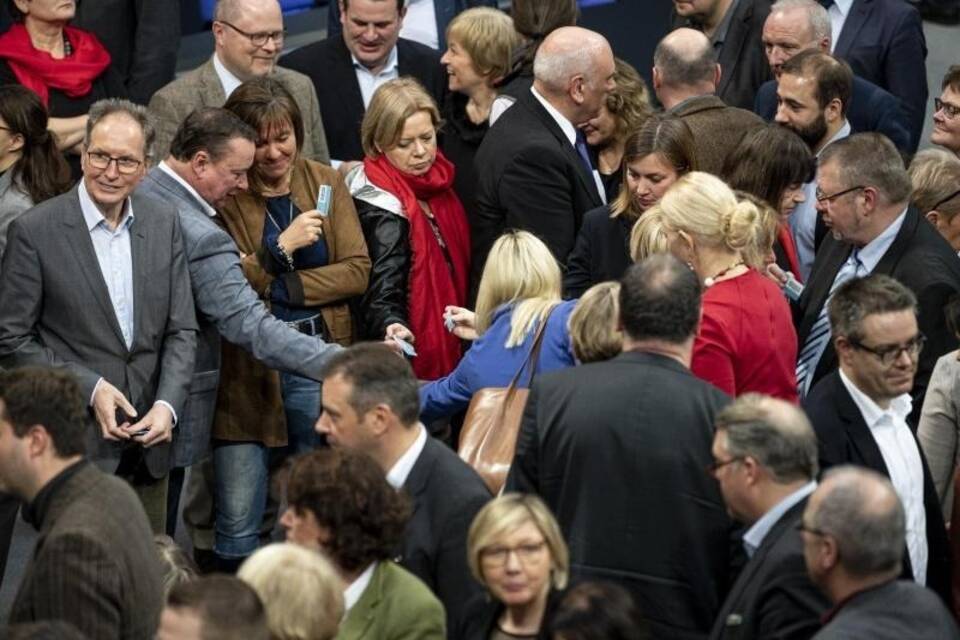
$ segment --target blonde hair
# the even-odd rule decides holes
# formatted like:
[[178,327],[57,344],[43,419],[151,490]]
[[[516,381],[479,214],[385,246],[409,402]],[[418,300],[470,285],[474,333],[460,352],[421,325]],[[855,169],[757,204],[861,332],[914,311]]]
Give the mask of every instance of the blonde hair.
[[749,266],[759,270],[764,270],[767,262],[766,258],[772,250],[777,237],[780,224],[780,216],[766,201],[748,192],[736,190],[734,195],[742,202],[749,202],[757,208],[758,214],[756,239],[753,245],[744,249],[742,255],[745,263]]
[[154,539],[154,544],[161,562],[161,566],[163,570],[163,588],[165,599],[173,588],[183,583],[196,579],[198,575],[198,571],[194,562],[170,536],[163,534],[155,534]]
[[544,243],[531,233],[524,231],[508,231],[498,238],[491,249],[485,263],[479,287],[476,306],[476,329],[480,335],[489,328],[496,310],[506,304],[514,304],[511,319],[511,330],[504,347],[509,348],[521,345],[526,335],[561,301],[561,289],[562,277],[558,263]]
[[566,586],[569,575],[569,552],[558,524],[546,504],[536,494],[508,493],[492,499],[476,515],[469,529],[467,541],[468,564],[475,579],[482,584],[486,585],[481,564],[481,554],[487,548],[494,545],[505,536],[527,523],[532,523],[543,536],[551,557],[553,586],[558,589],[562,589]]
[[422,111],[427,112],[430,116],[435,129],[439,128],[442,121],[435,101],[418,81],[410,77],[401,77],[384,83],[374,93],[364,116],[361,127],[361,140],[363,151],[368,157],[375,158],[385,151],[397,146],[408,118]]
[[754,204],[745,200],[738,201],[732,190],[719,178],[709,173],[696,171],[682,176],[661,198],[659,205],[664,227],[668,230],[683,232],[697,240],[701,245],[741,254],[757,245],[760,213]]
[[[960,194],[950,198],[960,187],[960,160],[953,154],[942,149],[927,149],[917,153],[910,165],[908,172],[913,186],[912,202],[923,215],[935,209],[949,219],[960,212]],[[949,202],[942,202],[948,197]]]
[[469,56],[477,73],[487,79],[500,80],[509,73],[512,67],[512,51],[521,44],[521,38],[514,28],[513,19],[502,11],[488,7],[475,7],[459,13],[448,25],[446,35],[447,42],[455,41]]
[[269,631],[273,640],[330,640],[336,636],[344,610],[343,583],[333,566],[322,554],[291,543],[274,543],[259,549],[240,566],[237,576],[253,588],[261,599],[267,614]]
[[595,284],[581,296],[569,318],[569,331],[573,350],[578,362],[585,363],[603,361],[610,359],[621,353],[623,346],[623,334],[619,326],[619,301],[620,283],[612,281]]
[[659,203],[650,208],[635,222],[631,231],[629,243],[631,259],[635,262],[639,262],[651,255],[670,252],[670,243],[664,227]]

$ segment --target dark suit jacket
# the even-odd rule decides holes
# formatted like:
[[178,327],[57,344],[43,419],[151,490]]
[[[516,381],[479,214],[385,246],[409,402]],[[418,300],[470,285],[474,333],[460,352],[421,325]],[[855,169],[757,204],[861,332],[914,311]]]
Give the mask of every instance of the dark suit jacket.
[[847,61],[856,75],[881,87],[901,100],[906,114],[914,149],[918,145],[926,117],[926,107],[928,95],[927,77],[924,71],[927,49],[921,19],[917,10],[911,3],[900,0],[855,0],[834,46],[834,55]]
[[[142,416],[158,399],[168,402],[180,417],[184,407],[194,367],[197,329],[181,230],[174,208],[134,192],[131,198],[135,218],[130,229],[133,276],[134,335],[132,347],[126,346],[80,207],[77,187],[38,205],[11,223],[0,283],[0,366],[8,368],[30,365],[63,367],[77,376],[84,399],[90,398],[101,376],[120,390]],[[98,427],[87,426],[87,453],[94,461],[116,468],[124,446],[140,445],[104,440]],[[145,462],[154,477],[163,477],[170,464],[170,444],[145,448]],[[174,439],[181,437],[180,424],[174,430]]]
[[950,614],[931,592],[910,581],[898,580],[857,594],[846,602],[820,632],[814,636],[814,640],[848,640],[854,638],[877,640],[956,640],[960,635]]
[[[943,310],[949,298],[960,289],[960,260],[946,241],[914,208],[910,206],[900,230],[893,243],[881,259],[874,272],[894,277],[913,291],[918,300],[918,317],[919,329],[928,339],[921,353],[913,390],[914,416],[918,418],[929,378],[937,359],[957,347],[957,339],[947,327]],[[851,252],[851,245],[836,240],[829,234],[821,244],[803,293],[794,309],[794,322],[797,329],[798,343],[802,348],[825,302],[837,273]],[[815,370],[813,384],[837,368],[837,358],[831,341],[824,351]]]
[[606,362],[589,364],[537,377],[529,396],[506,489],[539,494],[555,514],[569,546],[572,579],[612,581],[627,589],[649,621],[653,638],[706,638],[734,576],[730,565],[743,554],[715,481],[703,471],[710,462],[715,414],[730,400],[720,390],[697,378],[679,362],[664,356],[633,350]]
[[[364,156],[359,135],[365,108],[349,50],[340,35],[299,48],[281,58],[280,65],[297,71],[309,77],[314,85],[319,102],[321,115],[331,158],[342,161],[361,160]],[[447,83],[447,75],[439,61],[439,53],[429,47],[401,38],[397,42],[399,76],[412,76],[421,83],[439,104],[443,104]]]
[[578,298],[589,288],[598,283],[610,280],[619,280],[632,262],[629,253],[629,240],[634,220],[624,214],[615,218],[610,218],[610,207],[604,206],[586,213],[573,250],[568,257],[567,269],[563,279],[564,296],[568,298]]
[[[889,473],[880,450],[859,409],[836,371],[817,383],[803,403],[817,436],[821,472],[842,464],[853,464],[869,468],[889,478]],[[928,551],[927,586],[937,592],[948,606],[951,601],[950,554],[940,503],[923,451],[918,442],[923,469]],[[903,578],[910,579],[913,575],[908,555],[905,550]]]
[[[899,99],[880,87],[858,76],[854,76],[852,96],[847,111],[846,117],[851,126],[851,134],[862,132],[876,132],[886,135],[901,152],[915,153],[918,141],[910,132],[910,123]],[[769,122],[774,120],[777,109],[777,82],[772,80],[759,87],[753,111]]]
[[720,611],[710,635],[710,640],[756,638],[754,639],[806,640],[820,628],[820,617],[829,607],[829,602],[820,590],[810,581],[805,564],[802,539],[796,527],[800,521],[808,499],[804,499],[790,509],[774,524],[753,556],[744,567]]
[[412,497],[413,513],[407,526],[398,563],[425,582],[441,601],[446,609],[448,632],[455,630],[465,607],[471,597],[481,592],[480,586],[473,578],[467,565],[466,539],[468,530],[477,512],[490,500],[491,496],[480,476],[445,445],[429,436],[425,445],[404,485],[404,490]]
[[674,106],[669,113],[680,117],[690,128],[697,143],[697,169],[720,176],[726,159],[734,150],[748,132],[764,125],[763,120],[751,111],[727,105],[723,100],[712,94],[689,98]]
[[[717,95],[727,104],[745,109],[752,109],[757,89],[772,76],[766,59],[761,37],[764,23],[769,14],[772,0],[740,0],[732,17],[726,37],[720,52],[718,61],[721,67],[722,73]],[[698,29],[690,20],[680,17],[674,11],[672,21],[672,28],[691,26]]]
[[561,264],[565,263],[575,241],[584,213],[603,204],[596,182],[560,127],[534,95],[527,91],[502,115],[488,132],[477,153],[474,165],[478,176],[477,208],[472,241],[473,283],[477,284],[488,253],[496,239],[509,227],[533,232],[543,241]]
[[65,470],[71,476],[54,489],[43,513],[36,545],[14,601],[9,620],[11,624],[48,620],[63,620],[73,625],[87,637],[102,640],[153,640],[163,605],[160,567],[149,524],[139,500],[124,480],[104,474],[88,462],[80,462],[81,468]]

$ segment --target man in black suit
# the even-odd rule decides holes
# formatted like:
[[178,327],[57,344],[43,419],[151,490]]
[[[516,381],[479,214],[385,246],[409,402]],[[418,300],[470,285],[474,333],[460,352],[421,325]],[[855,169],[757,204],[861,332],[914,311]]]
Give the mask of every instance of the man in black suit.
[[414,76],[441,105],[448,78],[439,60],[439,52],[421,44],[399,37],[405,13],[404,0],[342,0],[343,10],[340,17],[343,33],[300,48],[281,58],[280,65],[305,74],[313,81],[318,98],[330,155],[336,167],[341,162],[362,160],[364,156],[360,140],[360,129],[365,111],[376,88],[387,81],[402,76]]
[[887,275],[876,274],[861,278],[854,278],[839,286],[829,302],[829,321],[841,368],[820,381],[804,401],[804,407],[811,419],[818,437],[820,464],[823,469],[844,464],[854,464],[870,468],[890,478],[905,509],[907,558],[903,575],[936,591],[946,602],[950,603],[950,555],[940,503],[923,453],[908,422],[912,404],[910,393],[924,341],[917,322],[917,297],[906,287]]
[[804,413],[789,402],[748,393],[717,414],[711,471],[719,483],[729,514],[750,527],[743,535],[743,545],[749,558],[721,609],[710,635],[710,640],[726,638],[752,638],[807,639],[820,627],[820,617],[829,607],[822,593],[811,582],[806,571],[801,537],[797,528],[808,498],[816,487],[817,463],[817,444],[813,429]]
[[390,484],[407,492],[413,500],[413,511],[397,561],[427,584],[443,604],[447,614],[447,630],[456,629],[467,602],[481,589],[471,575],[467,563],[466,542],[468,530],[476,514],[491,497],[480,476],[447,447],[430,436],[419,420],[419,385],[409,365],[385,345],[361,344],[333,355],[323,372],[322,411],[316,427],[332,446],[359,450],[372,456],[383,469]]
[[673,30],[679,27],[691,27],[701,31],[709,38],[714,54],[723,71],[717,94],[727,105],[748,109],[752,108],[756,90],[771,77],[763,52],[761,37],[762,28],[770,9],[771,0],[674,0]]
[[731,561],[739,556],[732,538],[734,524],[726,514],[717,485],[704,471],[711,461],[714,416],[729,400],[721,391],[692,375],[689,365],[700,316],[702,287],[693,271],[669,254],[658,254],[630,267],[621,282],[620,321],[624,334],[624,353],[612,360],[563,370],[538,377],[529,395],[506,490],[539,494],[556,516],[570,548],[571,579],[610,580],[629,590],[648,619],[653,637],[689,639],[706,637],[732,580]]
[[[753,111],[768,121],[773,121],[777,111],[777,83],[784,63],[801,51],[812,49],[829,54],[831,47],[831,28],[829,14],[820,3],[813,0],[779,0],[773,6],[764,26],[763,43],[769,63],[775,79],[764,83],[757,92]],[[871,82],[854,75],[851,96],[847,111],[847,118],[854,132],[876,131],[885,135],[903,152],[915,153],[919,140],[910,134],[909,123],[899,99]]]
[[552,32],[538,48],[534,66],[534,83],[495,124],[486,135],[477,152],[475,164],[478,174],[477,208],[472,233],[472,287],[475,291],[488,253],[496,239],[508,228],[524,229],[538,235],[562,265],[573,247],[584,213],[604,204],[604,189],[588,152],[585,138],[579,128],[597,116],[608,94],[614,87],[614,58],[608,42],[600,34],[577,27],[563,27]]
[[822,243],[803,293],[793,311],[800,348],[797,373],[801,395],[806,394],[818,380],[837,368],[837,359],[826,311],[831,292],[845,280],[873,273],[890,275],[908,287],[919,300],[918,326],[927,339],[912,386],[915,419],[919,414],[930,375],[937,358],[957,347],[956,337],[947,326],[943,310],[950,297],[960,290],[960,260],[947,242],[909,203],[912,187],[898,151],[884,136],[864,132],[832,143],[820,154],[816,205],[831,233]]
[[918,141],[922,133],[926,112],[928,89],[925,63],[927,50],[922,24],[918,11],[908,2],[901,0],[852,0],[846,13],[842,13],[837,3],[831,2],[829,10],[832,24],[833,55],[848,61],[855,74],[881,87],[900,99],[907,116],[912,139]]
[[956,640],[960,635],[950,613],[932,592],[910,581],[899,580],[905,536],[905,513],[894,489],[887,479],[868,469],[846,466],[829,471],[808,502],[801,524],[805,558],[810,575],[835,605],[826,617],[823,629],[814,636],[814,640],[845,640],[851,638],[869,638],[877,640]]

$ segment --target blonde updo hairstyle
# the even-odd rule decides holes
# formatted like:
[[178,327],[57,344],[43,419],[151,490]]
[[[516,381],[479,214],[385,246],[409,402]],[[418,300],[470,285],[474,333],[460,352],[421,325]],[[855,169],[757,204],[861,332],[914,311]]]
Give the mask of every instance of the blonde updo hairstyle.
[[651,255],[670,252],[670,242],[665,229],[659,203],[647,210],[636,222],[632,227],[629,243],[631,259],[635,262],[639,262]]
[[697,171],[686,174],[677,181],[660,200],[659,208],[665,230],[687,234],[699,246],[728,251],[743,257],[757,246],[760,229],[760,212],[755,204],[746,200],[738,200],[734,193],[720,178],[708,173]]
[[623,348],[623,334],[619,326],[619,303],[620,283],[615,281],[600,282],[591,287],[581,296],[569,318],[569,331],[574,355],[581,364],[608,360],[620,354]]
[[410,77],[402,77],[385,82],[374,93],[364,116],[361,127],[361,140],[363,151],[368,157],[375,158],[398,145],[405,125],[409,118],[422,111],[429,113],[435,130],[438,130],[442,123],[438,108],[434,100],[418,81]]
[[735,195],[740,202],[747,202],[752,204],[757,208],[758,216],[756,225],[757,231],[754,245],[746,248],[742,253],[744,262],[749,266],[762,271],[768,262],[767,258],[773,250],[780,225],[780,215],[764,200],[746,191],[734,190]]

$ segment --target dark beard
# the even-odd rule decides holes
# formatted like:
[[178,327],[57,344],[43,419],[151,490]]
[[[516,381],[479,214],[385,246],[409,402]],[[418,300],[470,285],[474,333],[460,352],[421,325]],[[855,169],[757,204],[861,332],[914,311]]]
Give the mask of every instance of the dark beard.
[[815,150],[824,138],[828,129],[824,114],[821,112],[817,118],[811,123],[805,127],[797,128],[786,124],[782,125],[793,131],[808,145],[811,150]]

